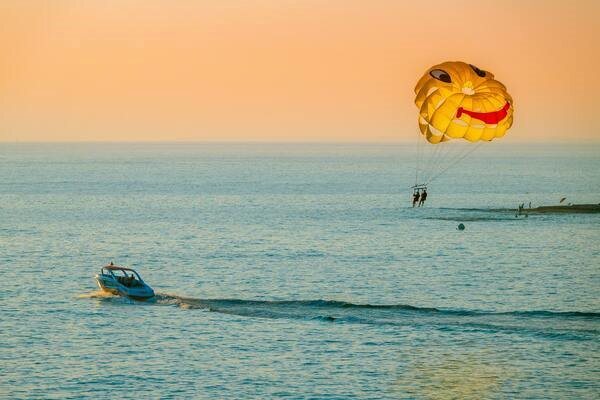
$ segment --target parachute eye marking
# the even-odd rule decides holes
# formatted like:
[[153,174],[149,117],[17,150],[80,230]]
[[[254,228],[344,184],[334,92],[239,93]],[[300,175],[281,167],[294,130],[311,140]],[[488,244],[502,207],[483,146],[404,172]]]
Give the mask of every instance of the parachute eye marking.
[[440,69],[435,69],[431,71],[430,70],[430,75],[434,78],[441,81],[448,83],[452,82],[450,75],[445,71]]
[[484,77],[486,76],[486,72],[471,64],[469,64],[470,66],[476,74],[480,77]]

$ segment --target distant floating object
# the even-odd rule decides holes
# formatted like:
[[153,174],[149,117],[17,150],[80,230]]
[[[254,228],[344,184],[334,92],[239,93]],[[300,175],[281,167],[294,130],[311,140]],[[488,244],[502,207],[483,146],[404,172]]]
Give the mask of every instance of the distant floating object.
[[462,223],[460,223],[457,228],[457,229],[461,231],[465,230],[465,225]]
[[565,199],[566,201],[566,197],[564,197],[560,199],[559,203],[563,203],[564,201]]

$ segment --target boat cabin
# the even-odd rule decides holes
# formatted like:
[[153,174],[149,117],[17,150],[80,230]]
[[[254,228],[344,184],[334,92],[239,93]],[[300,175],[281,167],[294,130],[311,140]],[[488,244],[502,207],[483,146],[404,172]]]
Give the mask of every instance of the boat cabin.
[[112,265],[107,265],[100,270],[102,275],[110,276],[126,287],[132,287],[143,286],[142,283],[143,281],[140,275],[134,270],[129,268]]

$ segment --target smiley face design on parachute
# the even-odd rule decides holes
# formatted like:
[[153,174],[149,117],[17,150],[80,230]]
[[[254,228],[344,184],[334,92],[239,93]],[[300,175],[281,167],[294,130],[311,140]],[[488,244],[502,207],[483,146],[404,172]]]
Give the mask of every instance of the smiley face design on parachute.
[[415,88],[415,103],[419,110],[419,127],[422,133],[429,142],[435,144],[453,139],[465,139],[472,142],[480,141],[490,141],[495,138],[502,137],[511,126],[513,121],[513,101],[503,84],[494,79],[494,75],[487,71],[482,70],[473,65],[457,61],[438,64],[429,69],[418,82]]

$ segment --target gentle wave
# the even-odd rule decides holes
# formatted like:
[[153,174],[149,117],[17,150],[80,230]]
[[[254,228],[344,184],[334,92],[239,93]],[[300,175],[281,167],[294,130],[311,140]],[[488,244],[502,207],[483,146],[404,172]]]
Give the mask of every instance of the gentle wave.
[[499,212],[513,212],[519,207],[509,208],[461,208],[443,207],[439,207],[438,210],[458,211],[485,212],[490,212],[494,213]]
[[422,217],[422,219],[427,220],[455,221],[458,222],[483,222],[487,221],[491,222],[502,221],[514,221],[517,219],[513,217],[500,217],[496,216],[492,217],[467,216],[439,216],[435,217]]
[[536,310],[531,311],[516,311],[504,312],[492,313],[490,314],[503,315],[528,316],[529,317],[546,317],[550,318],[554,317],[567,318],[573,317],[578,318],[585,318],[596,319],[600,318],[600,313],[596,312],[570,311],[554,311]]
[[518,310],[501,312],[476,310],[444,309],[432,307],[421,307],[405,304],[361,304],[332,300],[288,300],[280,301],[229,299],[205,299],[184,297],[170,294],[160,293],[148,301],[140,302],[116,296],[103,296],[96,293],[82,297],[90,297],[105,301],[115,301],[121,303],[174,306],[187,310],[198,310],[252,318],[291,319],[337,323],[349,323],[382,326],[391,326],[412,327],[418,329],[424,327],[447,331],[513,334],[535,336],[559,340],[597,340],[600,333],[600,313],[583,311]]
[[389,309],[406,310],[423,311],[440,312],[435,308],[425,308],[402,304],[396,305],[384,305],[356,304],[347,302],[331,300],[294,300],[272,301],[253,300],[231,299],[203,299],[187,298],[170,295],[158,295],[167,298],[174,298],[183,301],[187,301],[205,303],[209,304],[234,305],[252,306],[295,307],[328,308],[335,309],[339,308],[344,309],[354,308],[357,309]]
[[[212,311],[217,311],[221,307],[238,307],[263,309],[267,308],[278,309],[296,309],[300,308],[320,310],[342,311],[347,310],[374,310],[408,312],[424,314],[472,317],[496,316],[500,317],[505,316],[536,318],[579,319],[600,320],[600,312],[582,311],[519,310],[509,311],[493,311],[437,308],[433,307],[422,307],[405,304],[381,304],[353,303],[344,301],[319,299],[315,300],[249,300],[230,298],[217,298],[209,299],[193,298],[164,293],[158,293],[154,298],[143,303],[186,306],[192,308],[206,309]],[[120,297],[101,291],[96,291],[76,296],[80,298],[97,298],[120,299]]]
[[411,311],[415,312],[470,316],[510,316],[558,318],[581,318],[600,319],[600,313],[596,312],[569,311],[526,310],[497,312],[491,311],[443,309],[431,307],[421,307],[404,304],[365,304],[331,300],[285,300],[281,301],[253,300],[232,299],[228,298],[220,299],[204,299],[180,297],[175,295],[163,294],[159,294],[156,299],[159,301],[177,300],[183,303],[188,302],[198,305],[205,304],[208,308],[211,305],[247,306],[268,307],[303,307],[325,309],[331,309],[394,310]]

